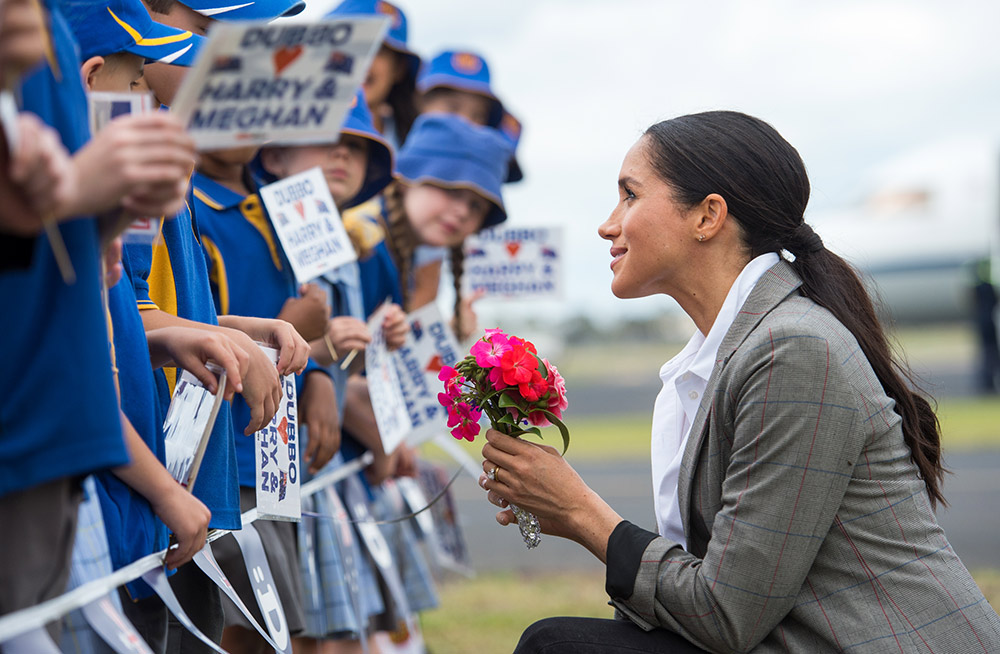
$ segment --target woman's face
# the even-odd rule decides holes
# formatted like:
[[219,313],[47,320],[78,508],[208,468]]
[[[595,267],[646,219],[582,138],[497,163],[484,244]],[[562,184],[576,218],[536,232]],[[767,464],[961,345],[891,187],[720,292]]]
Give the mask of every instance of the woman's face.
[[697,237],[693,216],[675,202],[672,189],[655,174],[646,155],[646,141],[643,137],[626,153],[618,179],[619,201],[609,217],[599,228],[600,237],[611,241],[611,268],[613,272],[612,291],[618,298],[632,298],[664,293],[676,298],[679,282],[695,268]]
[[389,48],[382,46],[375,56],[363,84],[363,88],[368,106],[373,110],[387,101],[390,90],[398,81],[402,79],[406,72],[404,68],[405,62],[403,56]]
[[320,167],[327,182],[331,194],[338,208],[356,196],[363,186],[366,174],[368,158],[368,140],[349,134],[342,134],[340,140],[334,145],[324,145],[292,147],[278,151],[276,159],[266,159],[264,163],[270,172],[281,178],[300,173],[315,167]]
[[492,204],[477,193],[467,189],[444,189],[428,184],[423,184],[413,187],[406,187],[404,198],[404,207],[411,226],[422,243],[427,245],[453,247],[461,244],[466,238],[480,229]]

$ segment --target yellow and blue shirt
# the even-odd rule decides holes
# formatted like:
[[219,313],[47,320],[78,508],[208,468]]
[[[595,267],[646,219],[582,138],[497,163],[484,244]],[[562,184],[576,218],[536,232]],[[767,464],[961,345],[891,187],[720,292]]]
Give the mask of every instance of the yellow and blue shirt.
[[[187,205],[175,218],[163,221],[160,236],[153,244],[131,243],[125,245],[124,268],[134,288],[138,310],[158,309],[189,320],[215,325],[218,321],[197,226],[192,217],[190,209]],[[218,416],[203,459],[194,493],[212,512],[210,528],[241,529],[234,430],[225,404]],[[176,369],[155,370],[158,406],[165,416],[176,379]]]
[[[3,364],[0,368],[0,496],[60,478],[80,475],[128,463],[113,382],[106,321],[101,299],[100,255],[97,225],[93,217],[82,217],[58,225],[77,276],[75,284],[67,285],[59,273],[48,239],[43,235],[34,240],[31,264],[22,269],[0,272],[0,332],[3,336]],[[48,5],[51,15],[51,47],[47,63],[24,80],[20,90],[24,108],[58,131],[66,148],[73,153],[89,139],[85,94],[79,74],[77,47],[58,9]]]

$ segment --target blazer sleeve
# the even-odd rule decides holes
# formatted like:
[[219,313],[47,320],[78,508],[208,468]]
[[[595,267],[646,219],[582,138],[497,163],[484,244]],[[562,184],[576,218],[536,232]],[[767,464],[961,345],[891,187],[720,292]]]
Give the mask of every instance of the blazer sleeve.
[[[709,429],[723,431],[714,437],[731,440],[730,458],[723,482],[720,507],[712,522],[712,535],[702,559],[687,552],[677,543],[660,537],[652,538],[638,555],[641,533],[608,540],[608,589],[615,607],[645,629],[661,627],[677,632],[698,646],[713,652],[744,652],[753,649],[789,613],[826,536],[833,527],[858,455],[865,443],[864,416],[839,352],[823,333],[760,326],[733,355],[715,393]],[[622,573],[635,570],[631,589],[621,581]]]

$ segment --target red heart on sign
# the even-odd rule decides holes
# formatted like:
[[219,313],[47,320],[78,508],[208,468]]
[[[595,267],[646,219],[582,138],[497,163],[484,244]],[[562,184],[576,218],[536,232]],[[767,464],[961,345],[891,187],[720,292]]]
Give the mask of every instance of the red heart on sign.
[[440,355],[435,354],[427,365],[426,370],[430,372],[440,372],[443,366],[442,360]]
[[305,221],[305,216],[304,205],[303,201],[299,200],[295,201],[293,205],[300,216]]
[[283,443],[286,445],[288,444],[288,421],[287,417],[283,417],[281,422],[278,427],[278,431]]
[[520,242],[507,242],[506,247],[512,258],[516,255],[520,248]]
[[293,47],[282,47],[277,49],[274,53],[273,57],[275,68],[275,74],[278,75],[301,55],[304,50],[304,46],[298,45]]

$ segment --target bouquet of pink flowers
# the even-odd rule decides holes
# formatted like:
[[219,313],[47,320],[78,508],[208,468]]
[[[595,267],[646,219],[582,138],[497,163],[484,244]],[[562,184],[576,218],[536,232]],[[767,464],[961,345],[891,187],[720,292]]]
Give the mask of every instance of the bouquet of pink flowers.
[[[564,453],[569,444],[569,432],[562,420],[562,413],[568,405],[565,383],[555,366],[538,355],[535,346],[529,341],[506,334],[501,329],[488,329],[483,337],[473,345],[468,355],[454,367],[443,367],[439,375],[444,384],[444,392],[438,395],[439,401],[448,411],[448,424],[454,437],[472,441],[480,431],[479,420],[484,412],[493,428],[515,437],[530,433],[541,436],[540,427],[555,425],[561,433]],[[528,548],[536,546],[541,535],[536,518],[511,504]]]

